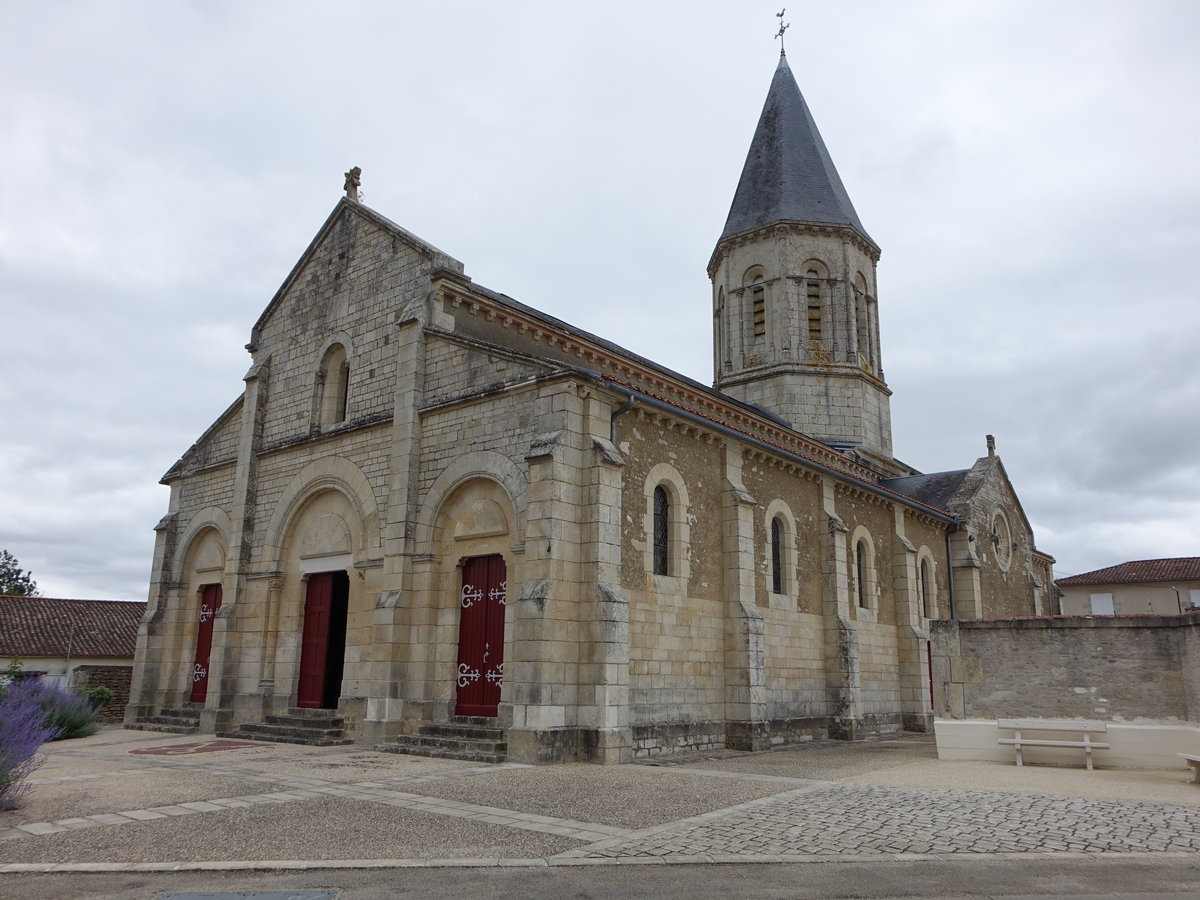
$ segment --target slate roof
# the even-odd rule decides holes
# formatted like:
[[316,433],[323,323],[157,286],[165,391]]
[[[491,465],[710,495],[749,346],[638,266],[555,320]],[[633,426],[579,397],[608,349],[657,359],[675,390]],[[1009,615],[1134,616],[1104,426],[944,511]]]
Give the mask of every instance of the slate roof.
[[746,160],[721,239],[766,225],[786,221],[853,226],[866,240],[871,241],[861,223],[787,62],[781,54]]
[[1200,557],[1186,557],[1130,561],[1118,565],[1059,579],[1055,583],[1060,587],[1109,584],[1162,583],[1178,581],[1200,581]]
[[927,505],[947,510],[949,502],[959,488],[970,471],[969,469],[915,475],[883,480],[881,484],[891,490],[917,500]]
[[132,657],[135,649],[138,625],[148,605],[144,602],[59,599],[52,598],[0,595],[0,656],[39,657],[66,657],[69,645],[71,657]]

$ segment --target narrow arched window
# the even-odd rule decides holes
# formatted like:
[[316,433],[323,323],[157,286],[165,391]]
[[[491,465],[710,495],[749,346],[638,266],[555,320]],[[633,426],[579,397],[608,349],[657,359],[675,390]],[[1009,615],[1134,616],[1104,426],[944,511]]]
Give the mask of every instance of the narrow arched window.
[[751,329],[753,338],[760,338],[766,335],[766,296],[765,271],[762,266],[756,265],[748,269],[743,277],[743,287],[747,290],[751,320]]
[[807,323],[810,348],[820,346],[822,341],[822,323],[821,290],[818,270],[810,269],[806,274],[807,281],[806,290]]
[[936,610],[932,570],[929,559],[921,559],[919,571],[919,584],[923,615],[928,618],[936,618]]
[[868,569],[870,564],[868,547],[865,540],[860,539],[856,545],[855,557],[858,607],[865,609],[869,607],[868,578]]
[[654,574],[663,575],[669,574],[670,560],[669,546],[670,530],[670,502],[666,489],[660,485],[654,488],[653,499],[653,568]]
[[874,370],[874,360],[870,306],[870,299],[867,292],[867,283],[860,272],[855,277],[853,287],[856,335],[859,359],[859,365],[870,372]]
[[333,344],[324,355],[318,375],[318,398],[319,420],[322,426],[334,425],[345,421],[347,417],[349,395],[350,369],[346,348],[341,344]]
[[784,581],[783,574],[782,527],[780,518],[777,516],[771,520],[770,533],[771,547],[771,565],[772,591],[776,594],[782,594]]

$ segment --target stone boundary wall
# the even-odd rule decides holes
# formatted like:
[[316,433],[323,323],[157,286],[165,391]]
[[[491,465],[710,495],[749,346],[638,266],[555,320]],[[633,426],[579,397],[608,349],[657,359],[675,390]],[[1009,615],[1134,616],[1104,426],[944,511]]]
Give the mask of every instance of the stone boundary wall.
[[105,724],[120,724],[123,720],[125,708],[129,702],[132,666],[82,665],[74,668],[71,677],[72,685],[81,692],[100,685],[106,686],[114,692],[114,697],[99,709],[99,721]]
[[936,715],[947,718],[1084,718],[1110,721],[1163,720],[1200,723],[1200,613],[1168,616],[1054,617],[974,621],[931,621],[931,671]]

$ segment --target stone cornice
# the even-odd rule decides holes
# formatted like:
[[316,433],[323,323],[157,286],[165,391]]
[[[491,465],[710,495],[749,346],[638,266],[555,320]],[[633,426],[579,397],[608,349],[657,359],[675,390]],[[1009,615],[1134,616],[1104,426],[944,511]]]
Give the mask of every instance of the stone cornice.
[[593,336],[578,332],[565,323],[547,322],[534,313],[511,307],[502,301],[474,290],[463,276],[447,272],[447,277],[436,279],[434,286],[436,300],[532,339],[561,354],[578,360],[586,368],[614,376],[618,383],[625,382],[636,389],[751,435],[762,438],[785,449],[823,464],[846,470],[852,477],[874,479],[873,472],[826,445],[749,410],[732,400],[721,397],[717,392],[694,383],[612,346],[606,346]]
[[710,280],[714,278],[716,269],[724,255],[732,248],[743,246],[749,243],[781,236],[800,235],[837,236],[847,240],[874,262],[878,262],[881,253],[880,248],[851,226],[801,222],[779,222],[753,229],[730,236],[718,242],[708,263],[707,270]]

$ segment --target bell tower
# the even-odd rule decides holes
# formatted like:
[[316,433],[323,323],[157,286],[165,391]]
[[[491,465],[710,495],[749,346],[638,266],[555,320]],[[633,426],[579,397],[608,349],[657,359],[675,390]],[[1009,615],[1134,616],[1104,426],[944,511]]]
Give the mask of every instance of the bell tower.
[[877,307],[876,266],[881,252],[862,226],[785,58],[782,53],[749,150],[726,224],[707,268],[713,287],[714,333],[714,384],[717,389],[786,420],[798,431],[850,452],[887,473],[893,463],[889,395],[881,363]]

